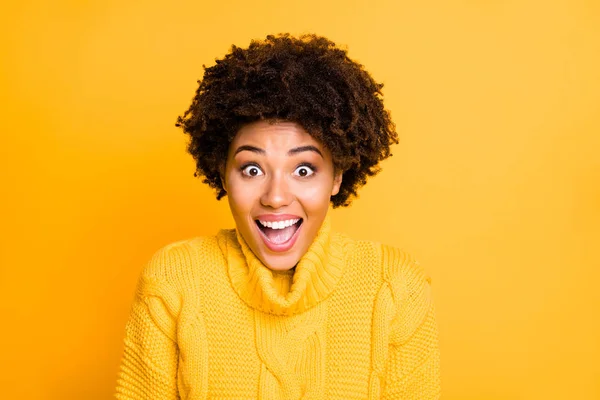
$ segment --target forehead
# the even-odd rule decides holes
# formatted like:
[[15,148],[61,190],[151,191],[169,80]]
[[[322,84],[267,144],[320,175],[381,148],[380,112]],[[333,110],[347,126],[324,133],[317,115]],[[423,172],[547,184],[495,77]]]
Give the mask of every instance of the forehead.
[[238,131],[231,144],[230,149],[234,149],[239,146],[251,144],[266,150],[276,150],[280,148],[286,150],[297,146],[310,144],[320,149],[324,147],[299,125],[293,122],[283,121],[279,122],[263,121],[257,121],[244,126]]

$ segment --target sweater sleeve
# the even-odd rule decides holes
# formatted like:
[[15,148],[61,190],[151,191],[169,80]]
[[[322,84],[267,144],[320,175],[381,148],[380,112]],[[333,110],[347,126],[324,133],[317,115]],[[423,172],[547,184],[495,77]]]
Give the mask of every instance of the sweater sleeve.
[[178,353],[176,319],[180,304],[180,299],[174,286],[168,281],[169,269],[172,265],[169,245],[155,253],[141,273],[125,329],[124,350],[119,369],[115,397],[119,400],[164,399],[179,399],[177,388]]
[[389,280],[396,311],[390,327],[390,337],[387,364],[385,370],[384,389],[382,395],[382,399],[390,400],[394,399],[411,400],[437,400],[441,397],[440,357],[438,333],[434,304],[431,289],[431,279],[421,265],[409,255],[394,249],[389,252],[391,264]]

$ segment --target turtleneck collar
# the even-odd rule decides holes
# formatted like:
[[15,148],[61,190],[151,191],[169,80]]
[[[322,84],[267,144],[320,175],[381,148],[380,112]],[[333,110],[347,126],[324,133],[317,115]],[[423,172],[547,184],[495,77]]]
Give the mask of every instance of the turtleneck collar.
[[269,270],[252,251],[237,229],[221,230],[218,235],[219,245],[225,256],[229,278],[233,288],[242,300],[251,307],[270,314],[281,315],[289,315],[304,312],[329,296],[334,289],[342,274],[344,265],[342,236],[331,232],[331,221],[327,215],[315,239],[293,270],[280,272]]

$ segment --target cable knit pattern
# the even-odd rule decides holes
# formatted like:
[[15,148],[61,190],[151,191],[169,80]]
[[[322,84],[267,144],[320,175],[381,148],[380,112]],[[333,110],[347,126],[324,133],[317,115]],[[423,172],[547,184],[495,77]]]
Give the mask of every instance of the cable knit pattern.
[[237,230],[222,230],[214,237],[198,237],[169,244],[155,253],[141,273],[125,332],[125,348],[117,380],[116,399],[386,399],[440,399],[440,369],[437,325],[431,291],[431,281],[422,267],[407,253],[399,249],[367,241],[355,241],[331,230],[330,219],[326,218],[315,240],[294,270],[280,272],[268,270],[252,252]]

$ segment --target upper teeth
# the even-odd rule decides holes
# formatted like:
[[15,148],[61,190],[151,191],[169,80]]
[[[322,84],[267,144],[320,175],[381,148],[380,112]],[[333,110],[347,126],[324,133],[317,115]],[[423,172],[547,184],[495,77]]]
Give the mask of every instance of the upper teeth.
[[260,224],[265,227],[267,227],[273,229],[283,229],[292,225],[298,222],[301,219],[289,219],[291,220],[277,221],[265,221],[259,220]]

